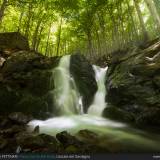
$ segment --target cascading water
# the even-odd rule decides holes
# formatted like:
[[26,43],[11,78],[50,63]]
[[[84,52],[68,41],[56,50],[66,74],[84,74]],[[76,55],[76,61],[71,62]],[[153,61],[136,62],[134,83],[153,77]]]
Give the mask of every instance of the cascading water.
[[53,80],[55,88],[54,91],[54,100],[56,108],[56,112],[58,112],[59,117],[57,117],[44,121],[33,121],[29,123],[34,126],[38,125],[41,126],[41,131],[45,132],[45,131],[50,129],[50,128],[54,127],[54,129],[55,133],[57,128],[57,132],[61,130],[61,132],[64,128],[71,129],[69,130],[77,128],[75,126],[79,127],[79,129],[91,128],[91,129],[104,126],[121,127],[125,126],[124,124],[111,121],[101,117],[102,112],[105,107],[106,107],[105,98],[106,91],[105,90],[105,77],[107,69],[107,67],[105,68],[101,68],[97,66],[93,65],[93,68],[95,72],[95,78],[97,82],[98,88],[98,89],[94,97],[93,103],[92,104],[89,108],[88,110],[88,114],[83,114],[83,108],[82,97],[79,93],[76,87],[74,79],[70,74],[70,57],[69,55],[67,56],[63,56],[60,61],[58,67],[56,67],[53,71]]
[[[149,139],[144,137],[144,133],[136,129],[132,129],[123,123],[113,121],[106,118],[101,117],[101,113],[106,106],[105,99],[105,77],[107,68],[102,68],[95,66],[93,66],[98,87],[98,89],[96,93],[92,104],[88,110],[88,114],[83,114],[83,109],[82,98],[77,89],[75,83],[74,78],[70,74],[70,56],[65,56],[61,58],[58,67],[53,70],[53,80],[55,88],[54,91],[54,96],[53,96],[56,108],[57,115],[61,115],[44,121],[35,120],[31,121],[28,125],[32,128],[36,126],[40,126],[40,132],[52,135],[55,135],[60,132],[66,130],[73,134],[78,132],[79,130],[88,129],[97,133],[98,134],[106,136],[107,135],[109,136],[113,143],[118,143],[126,145],[125,142],[130,143],[131,146],[141,147],[145,146],[151,148],[158,148],[160,140],[155,140]],[[106,138],[107,144],[108,146],[108,138]]]
[[[57,108],[56,111],[61,115],[80,114],[80,113],[83,114],[83,109],[82,98],[79,93],[76,87],[74,79],[70,74],[70,55],[68,55],[62,57],[58,66],[53,70],[54,84],[55,87],[54,92],[54,100],[56,108]],[[105,68],[101,68],[97,66],[93,65],[93,68],[95,72],[95,77],[98,87],[98,89],[95,95],[94,100],[92,104],[89,108],[88,113],[92,115],[94,115],[101,116],[103,109],[106,107],[105,98],[106,91],[105,86],[105,77],[107,69],[107,67]]]
[[98,89],[95,95],[94,100],[91,106],[89,107],[88,112],[90,114],[94,115],[101,116],[101,115],[103,111],[106,106],[105,99],[106,92],[105,83],[105,78],[106,72],[108,67],[104,68],[101,68],[97,66],[93,65],[93,68],[95,72],[95,76],[98,87]]
[[63,115],[78,114],[82,112],[81,102],[81,98],[79,93],[77,90],[74,79],[70,75],[70,55],[68,55],[62,57],[58,66],[58,67],[53,70],[54,84],[55,87],[54,92],[54,100],[56,108],[56,112],[58,112],[58,114]]

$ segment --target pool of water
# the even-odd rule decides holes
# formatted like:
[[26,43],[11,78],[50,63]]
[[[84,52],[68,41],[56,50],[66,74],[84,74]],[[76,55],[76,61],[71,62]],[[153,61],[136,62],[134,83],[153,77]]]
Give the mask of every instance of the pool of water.
[[86,114],[82,115],[64,116],[52,118],[44,121],[36,120],[31,121],[28,125],[31,130],[36,126],[40,126],[40,133],[44,133],[47,134],[54,136],[58,133],[59,133],[63,131],[67,131],[73,135],[76,135],[77,132],[81,130],[85,130],[86,129],[95,132],[100,137],[100,141],[102,141],[103,145],[103,146],[108,145],[108,141],[109,142],[113,144],[117,144],[127,149],[128,147],[133,148],[139,152],[139,151],[143,151],[160,152],[160,135],[151,133],[137,129],[134,128],[124,123],[122,123],[110,120],[105,118],[104,118]]

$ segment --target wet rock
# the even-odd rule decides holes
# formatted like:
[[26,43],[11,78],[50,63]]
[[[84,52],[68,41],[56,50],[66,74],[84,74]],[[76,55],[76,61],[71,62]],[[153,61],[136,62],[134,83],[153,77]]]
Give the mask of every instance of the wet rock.
[[4,62],[7,60],[2,57],[0,57],[0,67],[2,67],[4,63]]
[[20,135],[16,137],[17,142],[19,145],[20,146],[23,148],[29,148],[33,149],[36,148],[43,147],[45,144],[44,140],[39,136],[31,134],[23,133],[25,134],[18,134]]
[[7,138],[8,143],[6,147],[5,145],[5,148],[0,151],[3,153],[15,153],[17,148],[17,144],[15,138],[11,137],[13,138]]
[[24,125],[27,124],[31,119],[32,121],[32,118],[23,114],[24,113],[19,112],[16,112],[9,114],[8,118],[15,123]]
[[33,152],[48,152],[46,153],[50,152],[54,153],[55,152],[58,150],[58,144],[57,140],[53,137],[48,135],[42,134],[34,134],[28,133],[24,132],[26,133],[21,133],[18,135],[16,137],[17,144],[22,148],[22,152],[27,152],[27,150]]
[[40,129],[40,127],[38,126],[36,126],[33,131],[33,133],[38,134]]
[[7,140],[1,137],[0,138],[0,152],[2,150],[7,146],[8,142]]
[[22,150],[22,149],[19,145],[16,150],[16,152],[17,154],[21,152]]
[[141,125],[145,126],[147,125],[151,125],[149,126],[155,127],[160,125],[160,117],[159,119],[160,112],[160,108],[156,108],[152,107],[152,108],[145,109],[145,111],[140,114],[139,115],[136,119],[136,124],[140,126]]
[[96,142],[98,139],[98,135],[96,133],[86,129],[84,130],[80,130],[76,135],[79,139],[86,142],[86,143],[90,142],[88,143],[96,143]]
[[83,55],[80,55],[76,54],[78,55],[73,55],[71,56],[70,71],[75,80],[75,82],[79,91],[82,96],[82,99],[84,108],[84,112],[86,113],[88,109],[88,108],[92,102],[95,94],[97,90],[97,84],[95,78],[95,74],[91,64],[89,62]]
[[71,154],[80,153],[80,149],[77,147],[73,145],[69,145],[68,148],[67,146],[64,152],[67,153]]
[[51,153],[57,152],[59,148],[59,144],[55,137],[49,135],[43,134],[38,135],[46,142],[46,145],[45,145],[47,149],[48,147],[48,151],[53,152]]
[[70,135],[67,131],[63,131],[63,132],[57,134],[56,137],[61,144],[64,144],[62,145],[66,147],[70,145],[74,145],[78,146],[82,145],[82,142],[78,140],[75,136]]
[[7,138],[12,138],[17,134],[21,132],[25,132],[26,130],[27,129],[23,126],[16,125],[12,125],[12,127],[5,129],[1,130],[0,133],[2,135]]
[[54,106],[50,102],[50,98],[48,95],[54,88],[53,76],[52,72],[53,68],[57,66],[60,59],[56,57],[54,58],[49,58],[42,55],[38,53],[31,51],[18,51],[9,57],[1,69],[0,80],[0,113],[7,114],[14,112],[21,112],[27,115],[32,115],[34,118],[43,119],[49,118],[53,112]]
[[61,145],[60,152],[61,153],[71,154],[80,153],[105,153],[105,151],[109,151],[107,149],[101,146],[99,142],[100,140],[100,139],[94,132],[87,130],[80,130],[75,136],[71,135],[65,131],[57,134],[56,137],[60,142],[62,146]]
[[58,143],[55,137],[49,135],[43,134],[39,134],[38,136],[42,138],[42,139],[48,143],[52,144],[52,143],[57,145]]
[[131,123],[134,122],[134,114],[130,112],[128,112],[119,108],[112,106],[105,108],[103,112],[103,117],[104,117],[114,120],[120,121],[127,122]]
[[26,38],[18,32],[8,32],[4,33],[0,33],[0,50],[3,51],[1,50],[5,51],[5,54],[8,55],[10,54],[10,51],[17,50],[29,50],[29,44],[27,38]]
[[[24,76],[22,77],[27,79],[32,73],[32,71],[35,71],[36,69],[40,69],[40,71],[43,71],[43,69],[51,69],[57,66],[58,63],[60,58],[57,57],[51,58],[46,57],[39,53],[37,53],[33,51],[22,51],[24,50],[16,52],[16,53],[13,55],[8,58],[4,66],[2,71],[6,79],[9,74],[13,74],[9,76],[17,79],[21,77],[18,76],[19,71],[22,75],[22,73],[25,74],[21,76]],[[22,72],[27,72],[26,74]],[[16,74],[17,72],[17,76]]]
[[[146,120],[148,116],[148,120],[155,115],[155,112],[151,112],[154,107],[156,111],[160,106],[160,96],[159,87],[160,53],[160,42],[156,40],[149,43],[143,47],[138,48],[133,48],[122,53],[118,54],[118,56],[113,56],[112,60],[110,63],[109,68],[107,72],[106,79],[106,91],[107,89],[106,101],[110,104],[116,108],[111,109],[111,108],[105,110],[105,115],[117,119],[121,119],[118,114],[116,118],[115,112],[119,112],[119,110],[123,111],[125,116],[128,111],[128,114],[133,113],[135,118],[134,123],[138,123],[136,119],[139,119],[143,115]],[[158,125],[159,121],[157,117],[152,124]],[[146,115],[146,108],[148,112]],[[152,110],[148,115],[150,109]],[[126,120],[128,121],[128,117]],[[113,116],[111,114],[112,112]]]
[[13,124],[9,119],[5,117],[1,117],[0,120],[0,127],[1,129],[5,129],[11,127]]

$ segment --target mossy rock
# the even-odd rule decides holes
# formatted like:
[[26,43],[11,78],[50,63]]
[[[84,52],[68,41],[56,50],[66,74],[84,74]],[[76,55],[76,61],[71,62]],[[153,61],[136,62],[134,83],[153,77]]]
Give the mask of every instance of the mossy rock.
[[48,105],[44,100],[42,97],[37,97],[29,94],[25,94],[17,104],[16,106],[16,110],[19,112],[20,112],[24,113],[28,115],[32,115],[34,118],[43,119],[47,118],[47,117],[51,116],[50,113],[49,108],[48,110]]
[[153,127],[159,126],[160,124],[160,108],[156,108],[152,107],[147,109],[146,110],[138,115],[136,119],[136,124],[139,126],[144,126],[149,125]]
[[49,58],[33,51],[18,51],[9,57],[1,69],[0,80],[0,110],[3,113],[20,112],[31,115],[35,118],[42,119],[49,118],[54,110],[54,106],[53,97],[50,93],[54,90],[54,84],[53,69],[58,65],[60,57]]
[[134,122],[134,114],[128,112],[116,107],[112,106],[105,108],[105,110],[103,112],[103,117],[109,118],[110,119],[119,121],[123,122],[127,122],[131,123]]
[[0,84],[0,113],[6,114],[4,113],[14,112],[15,110],[16,105],[18,101],[19,101],[21,97],[20,93],[15,90],[13,90],[10,86],[6,85],[6,87],[4,84]]
[[71,56],[70,69],[70,71],[72,75],[73,76],[77,87],[79,91],[82,96],[82,99],[84,108],[84,112],[86,113],[93,100],[95,94],[97,90],[97,84],[95,78],[95,74],[91,64],[90,63],[83,55],[81,55],[76,54]]
[[69,147],[68,145],[66,149],[65,147],[65,153],[67,153],[72,154],[82,152],[80,151],[81,149],[76,146],[72,145],[69,145]]
[[[117,62],[113,61],[109,64],[109,68],[107,72],[106,79],[106,84],[105,82],[107,92],[106,101],[113,106],[116,106],[117,109],[106,108],[107,112],[117,112],[118,109],[125,112],[130,112],[127,114],[133,113],[138,122],[145,120],[146,121],[150,119],[149,117],[151,117],[155,115],[155,113],[151,111],[148,117],[150,108],[155,108],[155,110],[160,107],[160,92],[159,88],[160,84],[160,80],[159,76],[160,72],[160,53],[159,55],[160,47],[160,43],[156,40],[151,43],[147,43],[147,47],[137,48],[132,49],[126,51],[126,54],[123,53],[116,61]],[[156,126],[159,123],[156,121],[154,121]],[[138,112],[142,114],[144,118],[139,115]],[[106,113],[109,118],[111,115]],[[118,115],[113,118],[117,119]],[[148,112],[146,115],[146,108]]]

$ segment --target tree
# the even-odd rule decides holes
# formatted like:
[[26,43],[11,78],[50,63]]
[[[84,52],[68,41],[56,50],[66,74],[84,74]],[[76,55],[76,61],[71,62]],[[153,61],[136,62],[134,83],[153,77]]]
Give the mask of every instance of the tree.
[[160,33],[160,17],[157,11],[157,9],[154,2],[152,1],[154,0],[145,0],[146,3],[150,12],[152,17],[153,17],[154,20],[156,25],[157,25],[157,29]]
[[8,0],[3,0],[0,8],[0,23],[1,23],[4,16],[5,11],[8,5]]
[[143,35],[143,40],[146,41],[149,39],[149,38],[145,25],[141,11],[138,3],[138,0],[134,0],[135,7],[138,15],[141,28]]
[[28,38],[31,48],[49,56],[59,56],[79,52],[83,54],[89,58],[94,60],[95,58],[100,56],[109,55],[110,53],[119,49],[124,49],[131,45],[135,44],[140,41],[146,41],[155,38],[159,33],[155,30],[159,30],[160,26],[160,20],[159,22],[160,13],[159,0],[83,0],[46,0],[48,1],[40,0],[0,0],[0,14],[1,24],[0,31],[3,32],[18,31]]

